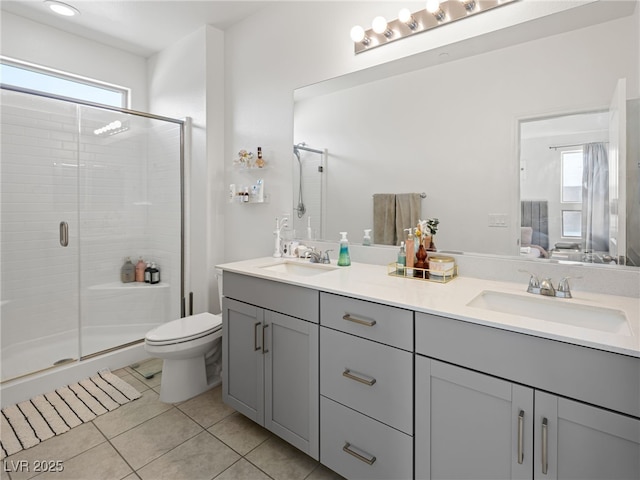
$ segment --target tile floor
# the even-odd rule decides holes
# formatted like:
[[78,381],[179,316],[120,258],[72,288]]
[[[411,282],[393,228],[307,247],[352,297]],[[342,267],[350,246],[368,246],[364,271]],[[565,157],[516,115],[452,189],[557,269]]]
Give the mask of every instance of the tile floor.
[[[239,480],[244,479],[267,480],[325,480],[342,478],[319,463],[224,404],[221,398],[221,387],[215,388],[197,397],[179,404],[166,404],[159,401],[160,374],[148,380],[130,367],[114,372],[139,390],[144,395],[136,400],[36,446],[3,459],[0,480],[22,480],[32,478],[70,480],[164,480]],[[32,471],[37,461],[60,461],[64,468],[62,472],[37,473]]]

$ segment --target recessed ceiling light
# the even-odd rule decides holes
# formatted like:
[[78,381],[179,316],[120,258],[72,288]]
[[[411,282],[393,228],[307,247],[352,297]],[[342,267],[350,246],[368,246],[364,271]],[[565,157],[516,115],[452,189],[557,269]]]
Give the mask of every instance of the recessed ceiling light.
[[44,3],[54,12],[60,15],[65,16],[71,17],[72,16],[79,15],[80,13],[78,9],[65,3],[54,0],[45,0]]

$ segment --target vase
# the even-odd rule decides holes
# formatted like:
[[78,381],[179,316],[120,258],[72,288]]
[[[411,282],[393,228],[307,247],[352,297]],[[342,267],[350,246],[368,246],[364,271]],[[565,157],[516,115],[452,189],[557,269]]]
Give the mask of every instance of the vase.
[[424,246],[427,251],[436,251],[436,247],[434,241],[434,235],[425,235],[424,239],[423,237],[423,242]]
[[426,270],[428,266],[427,258],[428,256],[427,252],[422,243],[420,243],[418,251],[416,255],[416,262],[414,266],[414,277],[421,278],[429,279],[429,274]]

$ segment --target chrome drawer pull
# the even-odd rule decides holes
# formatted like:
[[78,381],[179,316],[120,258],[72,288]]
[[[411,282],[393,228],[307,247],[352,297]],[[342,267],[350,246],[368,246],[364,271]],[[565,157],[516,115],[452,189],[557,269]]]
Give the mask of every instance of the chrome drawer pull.
[[377,322],[374,320],[366,320],[353,317],[352,318],[350,314],[346,314],[342,316],[343,320],[349,321],[363,325],[370,327],[374,326]]
[[547,418],[543,418],[542,423],[542,433],[541,435],[542,439],[542,450],[541,454],[542,460],[542,473],[546,475],[548,471],[548,422]]
[[356,381],[364,384],[370,386],[374,385],[376,383],[376,379],[372,377],[368,378],[364,378],[360,376],[353,374],[349,369],[345,368],[344,372],[341,374],[345,377]]
[[343,447],[343,451],[353,456],[359,460],[370,465],[371,465],[376,461],[376,457],[368,454],[363,451],[351,446],[352,445],[347,442],[346,441]]
[[517,447],[518,449],[517,458],[518,464],[522,464],[524,459],[523,444],[524,438],[524,418],[525,412],[521,409],[518,416],[518,443]]

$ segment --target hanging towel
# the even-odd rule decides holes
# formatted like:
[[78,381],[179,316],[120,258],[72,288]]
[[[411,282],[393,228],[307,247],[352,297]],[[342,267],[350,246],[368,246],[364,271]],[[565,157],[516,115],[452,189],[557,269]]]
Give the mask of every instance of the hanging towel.
[[395,221],[396,241],[398,245],[404,237],[404,229],[416,226],[418,221],[421,217],[421,196],[417,193],[405,193],[403,194],[396,194],[396,217]]
[[396,194],[373,194],[373,239],[375,243],[390,245],[395,245],[396,241]]

